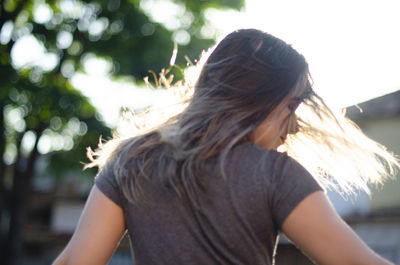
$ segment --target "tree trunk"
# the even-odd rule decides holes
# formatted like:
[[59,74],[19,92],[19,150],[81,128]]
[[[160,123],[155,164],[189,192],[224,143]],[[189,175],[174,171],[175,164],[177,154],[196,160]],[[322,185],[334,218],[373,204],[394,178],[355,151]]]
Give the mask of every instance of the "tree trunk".
[[[0,110],[0,226],[0,249],[4,250],[5,249],[5,245],[6,231],[2,230],[4,220],[3,215],[5,211],[5,197],[4,182],[5,168],[5,164],[3,159],[3,155],[5,150],[5,135],[4,116],[3,109],[4,107],[2,103]],[[0,258],[2,258],[2,255],[0,255]]]
[[24,207],[22,200],[23,195],[24,197],[23,182],[23,174],[22,170],[23,166],[23,162],[21,156],[21,145],[23,134],[24,133],[20,133],[17,138],[17,149],[18,151],[16,160],[14,164],[13,177],[13,183],[11,191],[9,213],[10,217],[9,230],[7,235],[5,247],[4,252],[4,264],[6,265],[17,264],[12,262],[22,255],[21,251],[22,247],[21,242],[22,235],[21,234],[21,229],[17,229],[22,226],[23,218],[22,213],[24,212],[22,208]]
[[16,265],[21,263],[20,261],[23,256],[23,250],[24,230],[26,211],[26,206],[31,189],[31,185],[34,173],[34,165],[39,154],[37,150],[37,146],[41,133],[38,129],[34,147],[28,158],[26,160],[22,159],[20,154],[22,135],[18,140],[18,155],[14,170],[14,180],[11,197],[10,218],[10,226],[5,250],[6,256],[4,260],[4,265]]
[[2,211],[4,207],[4,200],[3,196],[4,192],[4,182],[5,168],[5,164],[3,159],[3,155],[5,151],[5,130],[4,121],[3,106],[1,106],[0,111],[0,161],[0,223],[2,223]]

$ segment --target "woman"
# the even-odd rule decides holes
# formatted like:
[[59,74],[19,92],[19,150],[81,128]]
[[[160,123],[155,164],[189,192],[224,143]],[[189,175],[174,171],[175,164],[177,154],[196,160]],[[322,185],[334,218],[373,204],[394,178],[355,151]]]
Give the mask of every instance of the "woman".
[[[207,59],[194,86],[194,93],[185,110],[157,128],[132,137],[112,140],[103,147],[89,166],[99,166],[101,170],[97,177],[76,230],[71,240],[54,264],[106,264],[126,229],[130,237],[134,264],[272,264],[278,231],[282,231],[301,249],[319,264],[391,264],[368,249],[335,212],[320,185],[334,186],[345,193],[359,187],[368,190],[367,182],[379,182],[397,166],[396,160],[379,145],[370,140],[345,118],[333,114],[313,91],[309,81],[308,66],[303,56],[281,40],[258,30],[248,29],[233,32],[222,40]],[[300,103],[304,109],[298,118],[295,113]],[[279,146],[286,147],[285,152],[276,152]],[[337,171],[338,167],[346,169],[345,172]],[[287,154],[301,161],[301,165]]]

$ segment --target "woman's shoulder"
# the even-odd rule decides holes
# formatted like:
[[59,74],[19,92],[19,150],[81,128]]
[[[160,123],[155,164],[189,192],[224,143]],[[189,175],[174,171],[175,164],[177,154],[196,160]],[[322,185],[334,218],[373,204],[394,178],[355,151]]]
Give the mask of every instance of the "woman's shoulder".
[[244,168],[248,170],[255,171],[261,174],[268,174],[272,178],[280,179],[289,176],[300,178],[304,177],[307,178],[312,177],[308,170],[296,160],[290,156],[285,152],[279,152],[275,150],[264,149],[257,145],[251,142],[242,142],[233,148],[230,160],[230,165],[234,167]]

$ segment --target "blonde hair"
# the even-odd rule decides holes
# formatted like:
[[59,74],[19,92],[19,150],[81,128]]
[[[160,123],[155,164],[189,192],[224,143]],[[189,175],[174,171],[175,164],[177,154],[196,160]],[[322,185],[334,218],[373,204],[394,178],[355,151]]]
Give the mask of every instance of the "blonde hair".
[[[391,176],[399,165],[395,157],[379,144],[365,136],[357,126],[342,114],[333,113],[320,97],[313,91],[308,73],[308,66],[303,56],[281,40],[261,31],[249,29],[236,31],[230,34],[220,42],[212,52],[202,57],[197,67],[200,71],[195,83],[187,78],[173,86],[168,71],[161,73],[159,82],[168,88],[169,93],[181,99],[179,104],[173,104],[174,108],[167,107],[155,108],[131,117],[130,122],[134,125],[133,132],[124,137],[118,134],[104,144],[100,142],[99,147],[95,152],[88,148],[88,155],[91,161],[86,167],[101,167],[108,163],[113,164],[113,170],[125,196],[132,202],[136,202],[144,196],[140,187],[141,179],[157,179],[171,186],[179,196],[184,195],[192,201],[196,201],[196,195],[202,188],[202,180],[198,176],[208,159],[217,157],[222,175],[224,175],[224,161],[231,148],[240,142],[248,141],[248,137],[275,108],[287,100],[299,84],[308,87],[299,101],[300,105],[293,115],[297,116],[299,132],[288,137],[282,149],[305,167],[321,185],[338,190],[343,193],[350,193],[360,189],[369,192],[369,183],[376,184]],[[278,125],[272,121],[266,131]]]

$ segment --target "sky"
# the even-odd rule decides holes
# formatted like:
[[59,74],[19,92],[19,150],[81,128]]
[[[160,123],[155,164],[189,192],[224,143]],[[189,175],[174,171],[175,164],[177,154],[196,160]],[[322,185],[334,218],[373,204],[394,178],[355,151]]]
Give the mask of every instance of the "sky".
[[255,27],[266,31],[284,40],[290,44],[306,57],[315,83],[315,89],[328,101],[337,106],[343,107],[361,102],[374,97],[400,89],[400,36],[399,32],[400,20],[398,13],[400,9],[400,2],[387,0],[378,1],[364,0],[345,0],[327,1],[313,0],[291,1],[286,0],[274,1],[268,1],[246,0],[246,11],[240,14],[231,14],[229,20],[213,14],[210,18],[220,27],[225,29],[225,33],[240,27]]
[[[247,0],[242,11],[223,11],[211,9],[205,12],[209,22],[203,34],[213,34],[217,32],[218,40],[233,30],[241,28],[257,28],[272,34],[286,41],[306,57],[314,83],[314,89],[334,108],[340,108],[359,103],[400,89],[400,36],[399,32],[400,20],[398,13],[400,9],[400,0],[338,0],[332,1],[310,0],[281,0],[277,1],[263,0]],[[72,84],[84,93],[99,110],[107,124],[114,127],[118,121],[121,106],[140,109],[149,104],[162,104],[168,101],[164,93],[136,87],[129,78],[122,82],[112,82],[108,76],[109,66],[106,62],[92,58],[85,66],[87,74],[78,73],[73,76]],[[16,43],[12,56],[14,65],[20,66],[30,61],[35,61],[51,68],[57,61],[54,54],[43,52],[44,47],[28,36]],[[141,0],[141,6],[154,21],[163,23],[172,30],[176,29],[183,20],[190,21],[190,17],[182,17],[182,11],[167,0]],[[178,30],[174,36],[175,41],[182,44],[188,41],[188,34]],[[51,17],[45,8],[38,8],[37,20]],[[70,45],[71,37],[66,35],[60,37],[60,45]],[[3,34],[0,39],[5,38],[7,34]]]

